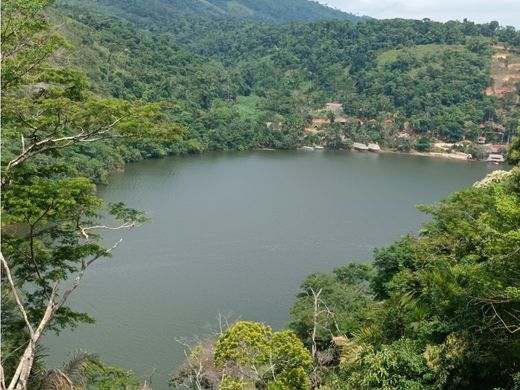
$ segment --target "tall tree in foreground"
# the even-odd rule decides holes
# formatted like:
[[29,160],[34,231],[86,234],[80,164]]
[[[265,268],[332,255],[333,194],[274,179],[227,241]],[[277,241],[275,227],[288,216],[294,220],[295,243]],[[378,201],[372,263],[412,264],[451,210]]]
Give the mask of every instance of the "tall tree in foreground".
[[[97,197],[95,185],[64,158],[81,144],[101,142],[105,139],[117,137],[162,137],[175,138],[181,130],[170,122],[159,104],[142,105],[114,99],[103,99],[93,96],[88,90],[88,83],[81,73],[59,64],[67,43],[54,32],[45,17],[45,8],[51,0],[4,0],[2,4],[1,51],[2,77],[2,244],[0,256],[2,276],[2,363],[0,371],[0,388],[5,389],[27,389],[30,385],[31,373],[41,338],[46,331],[73,326],[82,321],[93,321],[87,314],[74,312],[67,304],[69,296],[76,290],[88,268],[99,259],[110,255],[119,242],[107,248],[99,241],[102,229],[128,229],[145,222],[146,218],[142,213],[118,203],[105,206],[102,200]],[[108,213],[112,215],[114,226],[102,223]]]

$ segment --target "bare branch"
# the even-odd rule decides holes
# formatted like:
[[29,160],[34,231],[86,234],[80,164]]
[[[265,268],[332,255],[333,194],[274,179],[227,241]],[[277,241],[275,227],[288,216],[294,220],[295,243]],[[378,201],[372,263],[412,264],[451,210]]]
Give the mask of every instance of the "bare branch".
[[4,390],[6,389],[5,382],[5,377],[3,367],[4,366],[0,365],[0,390]]
[[4,257],[2,252],[0,252],[0,259],[8,280],[11,291],[15,299],[17,305],[23,317],[31,337],[35,336],[34,335],[34,331],[33,327],[30,322],[26,311],[22,302],[18,294],[16,287],[14,283],[10,269]]
[[112,230],[130,229],[139,225],[135,222],[126,222],[118,226],[97,225],[85,227],[79,226],[78,227],[82,236],[86,239],[90,238],[87,232],[88,231],[97,229]]
[[[503,325],[503,326],[509,333],[514,334],[520,331],[520,326],[514,325],[508,325],[499,314],[495,307],[495,306],[492,302],[490,305],[495,315]],[[513,317],[517,318],[516,316]]]
[[219,331],[218,335],[223,335],[224,331],[230,327],[229,322],[229,318],[231,315],[231,313],[226,314],[228,315],[223,315],[220,311],[218,314],[218,321]]
[[[55,301],[58,287],[58,282],[55,282],[54,284],[43,316],[39,323],[38,327],[32,332],[27,346],[24,351],[23,355],[20,359],[16,370],[7,389],[8,390],[20,389],[25,390],[27,387],[27,383],[32,367],[35,355],[37,344],[43,333],[43,332],[57,309]],[[3,256],[2,257],[2,263],[6,266],[7,264]]]
[[[185,361],[190,371],[193,376],[197,390],[203,390],[204,365],[203,364],[202,357],[198,357],[194,359],[192,354],[193,348],[184,338],[175,338],[176,341],[184,347],[183,352],[186,359]],[[186,383],[184,387],[189,387]],[[196,345],[199,343],[196,341]]]
[[63,294],[61,301],[57,306],[58,309],[63,306],[66,302],[71,293],[76,290],[84,276],[85,272],[90,265],[100,258],[107,255],[113,251],[123,241],[122,237],[110,248],[96,255],[90,260],[88,262],[82,261],[82,265],[80,270],[71,285]]
[[312,288],[310,288],[313,298],[313,326],[311,338],[312,344],[311,350],[311,354],[314,360],[316,359],[317,350],[316,333],[317,335],[318,319],[320,314],[319,311],[320,307],[319,306],[320,300],[319,302],[319,297],[322,291],[322,288],[317,292]]
[[8,171],[14,167],[21,164],[28,159],[36,155],[52,149],[64,148],[82,142],[92,142],[104,138],[105,134],[108,138],[108,133],[124,118],[122,117],[116,119],[108,125],[91,131],[86,131],[83,129],[75,135],[55,138],[49,137],[32,144],[23,152],[8,163],[5,170]]

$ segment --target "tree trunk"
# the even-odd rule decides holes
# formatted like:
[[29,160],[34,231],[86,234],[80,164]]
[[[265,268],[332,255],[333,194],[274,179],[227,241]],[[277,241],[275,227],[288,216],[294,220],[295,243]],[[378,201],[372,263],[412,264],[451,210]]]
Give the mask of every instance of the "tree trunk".
[[32,368],[36,351],[36,347],[44,331],[58,307],[55,301],[56,287],[55,287],[52,292],[43,317],[34,333],[31,337],[29,343],[24,352],[20,360],[14,375],[7,390],[27,390],[27,384]]

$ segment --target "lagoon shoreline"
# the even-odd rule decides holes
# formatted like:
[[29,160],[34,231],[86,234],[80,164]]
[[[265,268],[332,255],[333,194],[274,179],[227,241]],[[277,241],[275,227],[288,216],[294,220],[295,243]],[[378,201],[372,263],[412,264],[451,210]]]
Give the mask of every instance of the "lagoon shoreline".
[[[454,153],[432,152],[420,152],[416,151],[404,152],[388,149],[382,149],[378,152],[358,151],[351,149],[328,149],[326,148],[322,150],[329,151],[337,151],[367,153],[371,153],[409,155],[416,156],[429,157],[462,161],[473,162],[487,163],[488,161],[484,160],[467,158],[465,156]],[[284,151],[286,150],[271,148],[256,148],[251,150],[255,151],[274,152]],[[299,148],[294,150],[303,151],[310,151],[302,148]]]

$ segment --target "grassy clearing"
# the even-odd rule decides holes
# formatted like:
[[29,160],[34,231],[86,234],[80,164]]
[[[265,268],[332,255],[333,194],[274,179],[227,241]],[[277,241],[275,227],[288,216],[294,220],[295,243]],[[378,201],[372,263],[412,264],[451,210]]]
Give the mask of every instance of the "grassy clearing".
[[259,113],[261,112],[260,108],[259,108],[265,99],[261,97],[254,95],[249,96],[239,96],[236,98],[236,102],[235,106],[239,112],[242,117],[247,118],[257,118]]
[[419,45],[401,49],[390,50],[380,53],[377,59],[378,66],[383,67],[388,64],[396,61],[400,57],[406,54],[409,54],[421,60],[428,56],[435,56],[440,55],[447,50],[451,50],[461,52],[468,50],[462,45],[448,45],[430,44],[428,45]]

